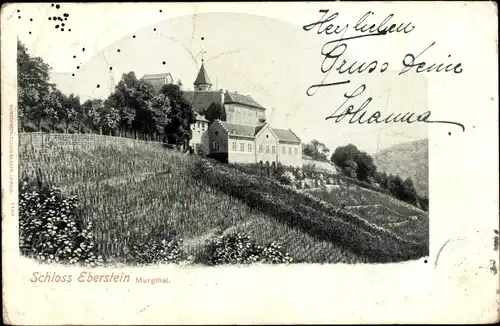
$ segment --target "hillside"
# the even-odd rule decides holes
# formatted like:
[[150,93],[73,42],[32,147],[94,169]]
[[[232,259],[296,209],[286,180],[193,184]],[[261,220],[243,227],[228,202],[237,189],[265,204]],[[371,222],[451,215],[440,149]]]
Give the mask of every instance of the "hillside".
[[308,165],[315,169],[319,171],[325,171],[325,172],[337,174],[338,172],[337,168],[333,163],[326,161],[321,161],[315,160],[310,157],[303,155],[303,157],[302,161],[304,166]]
[[387,174],[399,175],[403,178],[411,178],[413,181],[417,192],[421,195],[428,195],[428,138],[420,140],[398,144],[381,151],[374,155],[374,161],[379,171],[389,173]]
[[[361,210],[353,212],[343,208],[333,196],[329,202],[283,185],[271,179],[243,173],[226,165],[160,147],[68,146],[51,145],[42,149],[20,146],[20,177],[33,177],[37,174],[57,185],[66,195],[75,195],[80,200],[82,213],[87,221],[91,221],[97,247],[108,262],[121,262],[127,254],[127,248],[152,238],[166,239],[183,238],[183,251],[194,257],[195,262],[204,263],[208,243],[217,235],[245,231],[261,244],[279,241],[295,262],[324,263],[393,262],[423,257],[428,254],[428,218],[425,213],[413,222],[413,229],[424,230],[417,237],[409,233],[407,228],[399,227],[398,221],[380,223],[380,216]],[[378,197],[370,205],[360,201],[354,204],[377,207],[385,204]],[[410,218],[413,214],[400,213],[401,218]],[[391,205],[398,207],[404,205],[394,200]]]

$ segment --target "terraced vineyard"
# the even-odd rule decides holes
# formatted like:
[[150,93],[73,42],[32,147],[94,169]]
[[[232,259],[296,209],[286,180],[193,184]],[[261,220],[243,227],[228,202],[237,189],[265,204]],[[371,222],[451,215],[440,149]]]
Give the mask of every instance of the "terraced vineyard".
[[[341,208],[335,196],[320,199],[297,191],[269,179],[246,174],[217,163],[166,149],[145,146],[140,148],[98,147],[65,147],[35,148],[26,146],[20,148],[20,176],[32,178],[40,177],[57,185],[65,194],[76,195],[81,204],[81,211],[85,219],[92,222],[98,251],[109,262],[122,262],[131,245],[154,238],[160,239],[183,238],[183,250],[201,264],[205,262],[206,246],[215,235],[240,231],[244,231],[260,243],[279,241],[296,262],[327,263],[388,262],[419,258],[427,254],[428,245],[423,233],[413,231],[410,226],[418,225],[418,230],[424,230],[427,222],[425,214],[410,223],[398,225],[379,222],[392,211],[401,212],[405,209],[389,201],[374,214],[370,209]],[[364,205],[353,197],[352,204]],[[409,215],[401,213],[399,219]]]
[[423,241],[428,241],[429,225],[428,213],[408,204],[387,195],[359,187],[348,187],[339,186],[330,188],[310,190],[309,193],[327,202],[334,204],[340,204],[345,210],[361,216],[370,222],[386,229],[390,230],[408,240]]

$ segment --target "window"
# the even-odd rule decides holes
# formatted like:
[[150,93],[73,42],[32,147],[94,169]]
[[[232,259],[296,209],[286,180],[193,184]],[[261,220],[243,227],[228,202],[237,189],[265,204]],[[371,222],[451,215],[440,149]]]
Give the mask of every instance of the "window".
[[252,152],[252,145],[250,142],[248,145],[248,152]]
[[213,143],[213,148],[214,150],[218,150],[219,148],[219,143],[215,141]]
[[259,152],[262,153],[263,151],[263,145],[259,145]]
[[197,122],[196,126],[197,124],[197,128],[200,128],[200,122]]
[[235,141],[233,141],[232,144],[232,150],[236,151],[237,150],[237,146]]
[[272,154],[275,154],[276,152],[276,147],[274,146],[272,146]]
[[286,147],[284,146],[282,146],[282,154],[286,154]]
[[240,144],[240,151],[244,152],[243,151],[245,150],[244,146],[245,148],[245,144],[243,142],[241,143]]
[[295,156],[298,156],[298,148],[295,148]]
[[215,136],[218,136],[218,131],[215,131],[214,135],[215,133]]
[[289,147],[289,149],[288,154],[291,155],[292,155],[292,147]]
[[269,145],[266,145],[266,153],[269,153]]

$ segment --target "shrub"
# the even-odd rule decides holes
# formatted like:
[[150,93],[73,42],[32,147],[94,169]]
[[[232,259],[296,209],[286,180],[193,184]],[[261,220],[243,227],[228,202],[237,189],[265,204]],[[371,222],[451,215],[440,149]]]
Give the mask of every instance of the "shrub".
[[179,239],[179,241],[173,240],[168,241],[164,239],[160,241],[152,239],[146,242],[133,245],[132,249],[129,253],[128,262],[139,265],[165,263],[174,263],[176,264],[180,262],[182,258],[181,243],[182,239]]
[[196,153],[201,156],[203,157],[207,157],[209,153],[209,152],[206,147],[202,144],[201,143],[197,143],[195,149]]
[[265,263],[273,263],[277,264],[282,263],[290,263],[294,260],[288,254],[281,251],[281,247],[277,242],[273,242],[265,246],[257,245],[249,236],[244,233],[236,233],[229,235],[216,237],[209,246],[210,263],[214,265],[229,264],[242,264]]
[[296,177],[297,179],[302,180],[305,178],[305,177],[303,172],[299,170],[298,172],[297,170]]
[[85,224],[78,211],[78,203],[76,197],[64,197],[58,189],[51,185],[23,180],[20,184],[19,207],[19,244],[21,253],[26,256],[48,262],[64,262],[74,264],[78,263],[93,266],[100,261],[102,257],[96,257],[91,223]]
[[292,172],[288,171],[286,171],[279,177],[279,181],[283,183],[288,185],[292,184],[295,179],[295,178]]

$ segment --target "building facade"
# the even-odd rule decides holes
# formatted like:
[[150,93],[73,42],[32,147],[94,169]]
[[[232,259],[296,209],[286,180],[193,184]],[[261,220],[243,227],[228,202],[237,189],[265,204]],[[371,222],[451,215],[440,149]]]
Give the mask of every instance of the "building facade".
[[[202,146],[209,155],[224,162],[235,163],[258,163],[271,166],[280,163],[285,166],[302,167],[302,141],[292,130],[273,128],[266,120],[266,108],[261,105],[250,96],[222,90],[212,90],[212,85],[202,61],[202,65],[194,82],[194,91],[184,91],[184,97],[192,106],[196,114],[196,121],[191,127],[193,135],[189,145],[195,150]],[[208,108],[213,104],[222,107],[226,114],[226,121],[214,120],[210,125],[205,116]]]
[[236,124],[219,120],[215,120],[208,130],[208,137],[210,144],[210,152],[213,157],[225,162],[234,163],[258,163],[271,166],[281,163],[282,165],[298,167],[302,167],[302,149],[301,140],[290,130],[279,129],[273,128],[266,122],[259,126],[253,126]]

